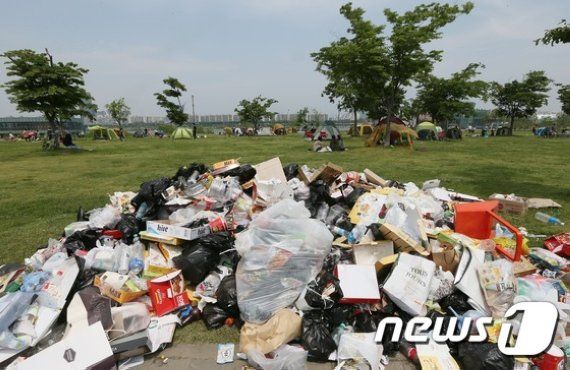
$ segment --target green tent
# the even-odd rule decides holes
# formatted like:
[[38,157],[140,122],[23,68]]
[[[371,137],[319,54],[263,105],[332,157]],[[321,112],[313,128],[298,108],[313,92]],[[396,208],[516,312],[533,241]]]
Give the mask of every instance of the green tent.
[[437,137],[437,126],[436,126],[432,123],[427,121],[423,121],[425,122],[422,122],[416,126],[416,131],[418,134],[420,140],[428,140],[430,139],[435,140]]
[[172,135],[172,139],[176,140],[179,139],[192,139],[193,137],[192,130],[189,128],[185,126],[179,126],[173,131]]
[[118,140],[119,136],[118,135],[114,129],[97,125],[95,126],[88,127],[88,131],[92,132],[93,134],[93,139],[96,140]]

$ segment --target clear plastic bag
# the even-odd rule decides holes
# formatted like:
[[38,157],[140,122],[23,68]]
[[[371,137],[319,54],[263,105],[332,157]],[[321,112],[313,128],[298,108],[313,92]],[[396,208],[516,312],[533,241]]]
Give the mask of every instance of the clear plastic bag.
[[303,350],[302,348],[288,345],[283,345],[269,355],[273,358],[268,358],[259,351],[257,350],[252,350],[247,353],[249,364],[257,368],[264,370],[306,370],[307,355],[307,351]]
[[505,259],[499,259],[494,261],[486,262],[479,268],[479,278],[485,297],[487,303],[492,313],[493,317],[498,318],[504,317],[505,312],[509,309],[512,304],[517,292],[517,281],[515,276],[512,262]]
[[113,321],[113,325],[108,333],[110,339],[114,339],[138,332],[147,328],[150,322],[150,315],[144,303],[133,302],[129,303],[126,303],[119,307],[111,307],[111,313]]
[[267,320],[278,310],[292,305],[306,286],[317,274],[321,269],[324,258],[330,251],[333,236],[323,223],[309,218],[309,212],[303,205],[292,200],[284,200],[258,215],[250,224],[249,229],[237,235],[236,248],[242,257],[236,270],[236,283],[238,295],[238,303],[243,321],[262,323]]
[[90,227],[93,228],[106,228],[104,227],[112,228],[120,221],[121,217],[121,213],[119,209],[109,205],[102,208],[98,208],[91,211],[89,218]]

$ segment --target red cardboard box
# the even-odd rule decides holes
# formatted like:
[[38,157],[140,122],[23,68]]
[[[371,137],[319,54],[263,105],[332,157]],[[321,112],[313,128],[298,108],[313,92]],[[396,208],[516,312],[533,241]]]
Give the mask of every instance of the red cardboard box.
[[147,282],[149,294],[154,309],[157,316],[162,316],[173,311],[190,304],[186,291],[183,277],[180,270],[178,270]]

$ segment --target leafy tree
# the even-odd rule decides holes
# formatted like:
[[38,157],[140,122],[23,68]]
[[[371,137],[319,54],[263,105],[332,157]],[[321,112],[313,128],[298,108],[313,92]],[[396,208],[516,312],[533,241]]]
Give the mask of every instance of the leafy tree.
[[309,108],[308,107],[304,107],[298,111],[296,118],[295,123],[297,126],[301,126],[307,123],[307,117],[309,112]]
[[[156,97],[158,105],[166,110],[167,118],[176,125],[180,126],[186,123],[190,116],[184,112],[184,106],[181,102],[182,93],[186,91],[186,87],[177,79],[172,77],[168,77],[162,81],[169,87],[159,93],[155,93],[154,96]],[[175,98],[175,102],[171,100]]]
[[560,87],[558,91],[559,97],[559,101],[561,102],[562,106],[562,110],[565,114],[570,115],[570,85],[560,85]]
[[552,46],[555,44],[563,43],[562,44],[570,43],[570,25],[568,25],[565,19],[562,19],[558,27],[548,30],[547,30],[542,38],[535,40],[535,44],[538,45],[540,42],[546,45],[550,44]]
[[256,97],[251,101],[244,99],[240,101],[235,111],[238,115],[242,123],[249,123],[253,124],[255,133],[257,133],[259,122],[264,118],[272,119],[277,113],[269,110],[272,105],[278,102],[277,100],[270,98],[265,98],[260,95]]
[[400,107],[400,111],[399,115],[406,120],[410,121],[417,121],[418,118],[423,111],[419,99],[407,99],[402,102]]
[[106,105],[107,110],[111,116],[116,122],[120,129],[122,129],[122,123],[127,121],[130,114],[130,109],[125,102],[124,98],[113,100],[113,101]]
[[[376,26],[369,21],[363,19],[364,11],[360,8],[353,8],[351,2],[341,7],[341,12],[350,23],[349,33],[351,38],[342,38],[312,56],[318,62],[318,70],[321,65],[326,66],[325,74],[330,82],[344,81],[350,94],[341,95],[353,97],[345,102],[366,111],[369,117],[376,117],[385,112],[387,117],[388,126],[384,138],[385,147],[389,145],[391,115],[400,110],[400,106],[404,100],[405,88],[420,76],[431,72],[434,62],[441,60],[442,50],[424,50],[425,45],[441,37],[440,29],[449,23],[453,22],[458,15],[469,13],[474,6],[470,1],[462,6],[432,3],[416,6],[413,10],[400,14],[389,9],[383,11],[391,30],[387,34],[385,25]],[[339,59],[348,56],[353,65],[350,69]],[[339,68],[341,78],[335,76],[334,68]]]
[[422,110],[430,114],[435,123],[439,123],[443,125],[444,129],[447,129],[448,123],[458,115],[463,114],[467,115],[473,113],[475,104],[467,99],[483,97],[485,95],[488,85],[485,81],[473,79],[480,73],[478,68],[484,68],[483,64],[472,63],[461,71],[455,73],[449,78],[441,78],[433,75],[429,75],[422,79],[420,83],[417,95],[417,101]]
[[551,80],[545,75],[544,71],[530,71],[521,82],[516,80],[502,84],[496,82],[492,83],[491,92],[491,101],[497,108],[497,113],[503,116],[510,118],[509,134],[512,135],[514,128],[514,123],[516,118],[521,118],[533,115],[537,109],[547,103],[549,87]]
[[8,51],[0,56],[6,58],[7,76],[15,78],[3,84],[11,102],[17,106],[19,112],[40,112],[49,123],[53,134],[53,141],[49,147],[56,150],[59,146],[59,141],[63,122],[75,116],[82,116],[93,119],[96,105],[92,103],[93,97],[84,89],[84,75],[89,71],[71,62],[64,63],[60,62],[55,63],[52,56],[46,48],[45,53],[39,53],[28,49]]

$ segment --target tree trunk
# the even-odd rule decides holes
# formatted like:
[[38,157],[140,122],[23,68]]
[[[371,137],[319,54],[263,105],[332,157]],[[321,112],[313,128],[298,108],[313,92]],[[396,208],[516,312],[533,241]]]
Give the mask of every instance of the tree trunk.
[[353,108],[354,120],[353,132],[353,136],[359,136],[357,120],[357,113],[356,108]]
[[509,128],[509,136],[512,136],[513,134],[514,129],[514,125],[515,117],[513,116],[511,116],[511,120]]
[[387,110],[387,115],[386,119],[387,119],[385,132],[384,133],[384,137],[383,139],[384,143],[384,147],[389,147],[391,143],[390,142],[390,130],[392,114],[392,110],[393,108],[391,103],[390,103]]
[[50,126],[52,130],[53,134],[51,149],[55,150],[59,148],[61,132],[61,126],[60,122],[56,121],[50,121]]
[[256,120],[254,123],[253,121],[254,129],[254,135],[255,137],[258,133],[258,123]]

